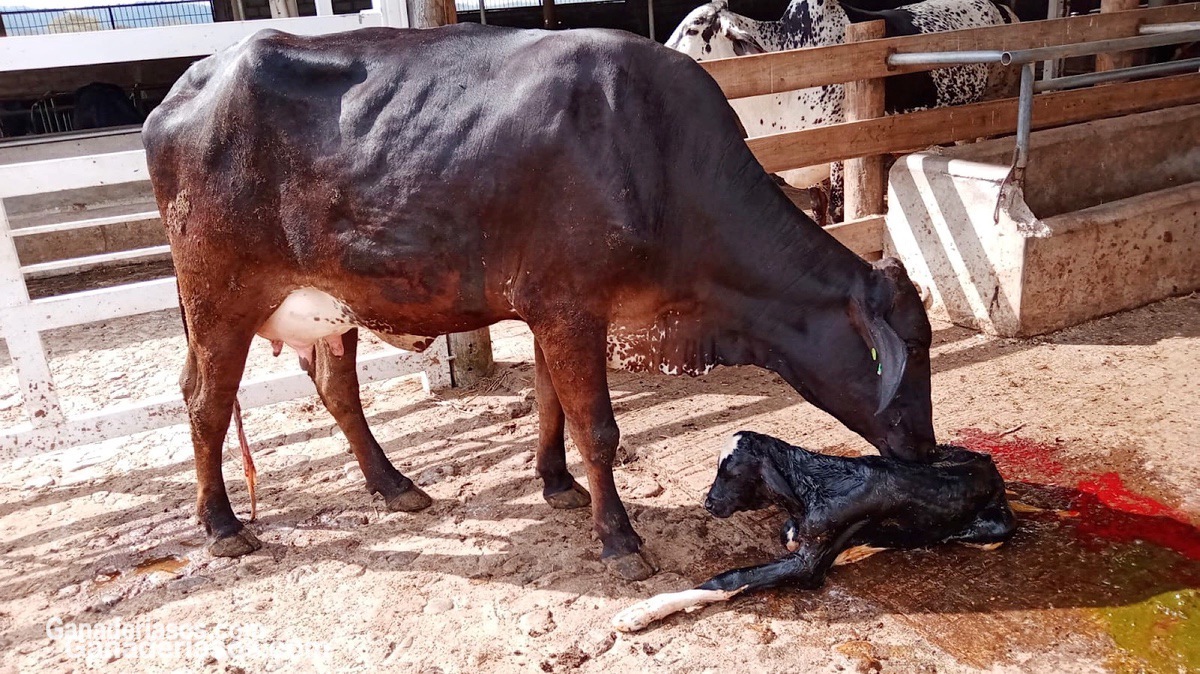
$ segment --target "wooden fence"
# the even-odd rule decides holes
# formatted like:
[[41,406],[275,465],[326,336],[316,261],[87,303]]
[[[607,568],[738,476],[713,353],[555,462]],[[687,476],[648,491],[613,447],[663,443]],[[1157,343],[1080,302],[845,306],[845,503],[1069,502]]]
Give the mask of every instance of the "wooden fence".
[[[1179,5],[921,35],[850,42],[845,44],[701,62],[730,100],[828,85],[871,80],[938,68],[926,65],[889,67],[888,56],[895,53],[972,50],[1019,50],[1137,36],[1141,25],[1200,21],[1200,1]],[[807,129],[748,138],[747,143],[767,171],[776,172],[844,160],[913,151],[940,144],[1015,132],[1018,107],[1015,98],[849,121]],[[1040,94],[1034,98],[1033,130],[1200,102],[1200,72],[1071,91]],[[881,211],[829,227],[831,233],[860,255],[878,254],[883,248],[883,220]]]

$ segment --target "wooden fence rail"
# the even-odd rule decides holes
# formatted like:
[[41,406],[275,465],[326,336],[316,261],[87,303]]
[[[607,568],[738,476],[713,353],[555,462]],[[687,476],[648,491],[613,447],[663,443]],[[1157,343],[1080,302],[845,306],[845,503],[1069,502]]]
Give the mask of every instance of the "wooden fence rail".
[[728,98],[733,99],[931,70],[939,66],[922,65],[889,67],[886,58],[893,53],[970,50],[1013,50],[1069,44],[1138,35],[1139,25],[1200,21],[1200,2],[1172,6],[1015,24],[992,27],[873,40],[848,44],[787,51],[702,62],[702,66],[715,78]]
[[[851,83],[847,105],[857,109],[845,122],[746,139],[747,143],[765,169],[774,172],[923,149],[930,146],[1015,132],[1018,112],[1017,98],[1005,99],[890,116],[870,116],[872,86],[881,88],[882,78],[941,67],[930,65],[891,67],[887,64],[889,54],[937,51],[1018,50],[1136,36],[1141,25],[1200,21],[1200,2],[1178,5],[949,32],[859,41],[865,35],[853,30],[846,44],[701,62],[730,99],[786,92],[811,87]],[[1035,96],[1032,127],[1040,129],[1200,102],[1200,72],[1164,78]],[[883,224],[882,209],[865,205],[879,202],[866,191],[860,201],[847,197],[855,207],[849,221],[827,228],[837,239],[860,255],[872,257],[882,249]],[[847,189],[865,189],[874,168],[869,160],[855,181],[848,176]]]
[[[797,131],[750,138],[747,143],[767,171],[774,172],[859,157],[916,150],[939,144],[1015,132],[1018,100],[1014,98],[936,109],[866,120],[840,123]],[[1042,94],[1034,97],[1033,130],[1200,102],[1200,72],[1183,75],[1107,86],[1097,89],[1084,89]]]

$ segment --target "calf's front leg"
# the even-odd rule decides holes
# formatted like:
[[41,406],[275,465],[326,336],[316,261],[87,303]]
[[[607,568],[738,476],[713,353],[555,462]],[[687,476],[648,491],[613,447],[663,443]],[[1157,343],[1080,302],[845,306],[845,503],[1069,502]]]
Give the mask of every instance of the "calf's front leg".
[[678,592],[660,594],[637,603],[617,613],[610,623],[618,631],[629,632],[640,631],[655,622],[680,611],[691,611],[706,605],[728,600],[745,591],[754,591],[784,585],[798,586],[805,589],[814,589],[820,586],[839,551],[854,531],[810,537],[801,541],[794,552],[769,563],[727,571],[717,575],[695,588]]
[[821,586],[830,568],[842,559],[840,555],[854,536],[867,522],[859,521],[839,529],[825,531],[798,539],[791,553],[769,563],[726,571],[712,578],[695,588],[679,592],[660,594],[633,605],[616,614],[610,623],[616,630],[627,632],[640,631],[653,623],[679,611],[692,611],[702,606],[727,600],[745,591],[755,591],[785,585],[797,586],[806,589],[815,589]]

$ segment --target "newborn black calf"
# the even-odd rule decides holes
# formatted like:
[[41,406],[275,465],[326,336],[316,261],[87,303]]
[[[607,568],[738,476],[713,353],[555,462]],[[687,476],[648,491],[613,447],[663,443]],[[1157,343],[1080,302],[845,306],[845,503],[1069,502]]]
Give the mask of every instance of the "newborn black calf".
[[691,591],[661,595],[624,610],[614,618],[614,626],[625,631],[635,631],[676,611],[724,600],[741,592],[786,584],[809,588],[819,587],[832,565],[857,561],[885,549],[911,549],[951,541],[993,548],[1008,540],[1015,528],[1015,519],[1006,499],[1004,483],[989,456],[946,445],[939,446],[930,464],[875,456],[848,458],[817,454],[762,434],[740,431],[719,460],[718,473],[705,502],[706,510],[722,519],[734,513],[777,505],[789,514],[781,536],[790,553],[774,562],[721,573]]

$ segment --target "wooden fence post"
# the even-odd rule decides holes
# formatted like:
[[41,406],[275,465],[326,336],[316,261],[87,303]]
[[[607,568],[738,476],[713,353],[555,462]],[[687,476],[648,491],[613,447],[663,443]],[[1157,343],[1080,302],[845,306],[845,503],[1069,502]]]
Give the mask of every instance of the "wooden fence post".
[[[1118,53],[1096,54],[1096,71],[1103,71],[1129,67],[1133,65],[1135,52],[1116,52]],[[1139,8],[1139,0],[1101,0],[1101,13],[1107,13],[1130,10],[1135,10]]]
[[448,336],[448,345],[452,359],[450,365],[453,387],[469,387],[491,375],[494,365],[489,328],[483,328],[472,332],[452,334]]
[[[886,184],[882,156],[871,156],[845,161],[845,222],[883,213]],[[846,119],[851,122],[881,117],[885,115],[884,79],[874,79],[849,82],[845,84],[845,101]],[[885,23],[880,20],[848,25],[846,31],[846,43],[885,38]]]
[[415,28],[428,28],[451,24],[456,22],[456,12],[452,14],[450,10],[454,5],[443,0],[399,0],[406,3],[410,27]]

